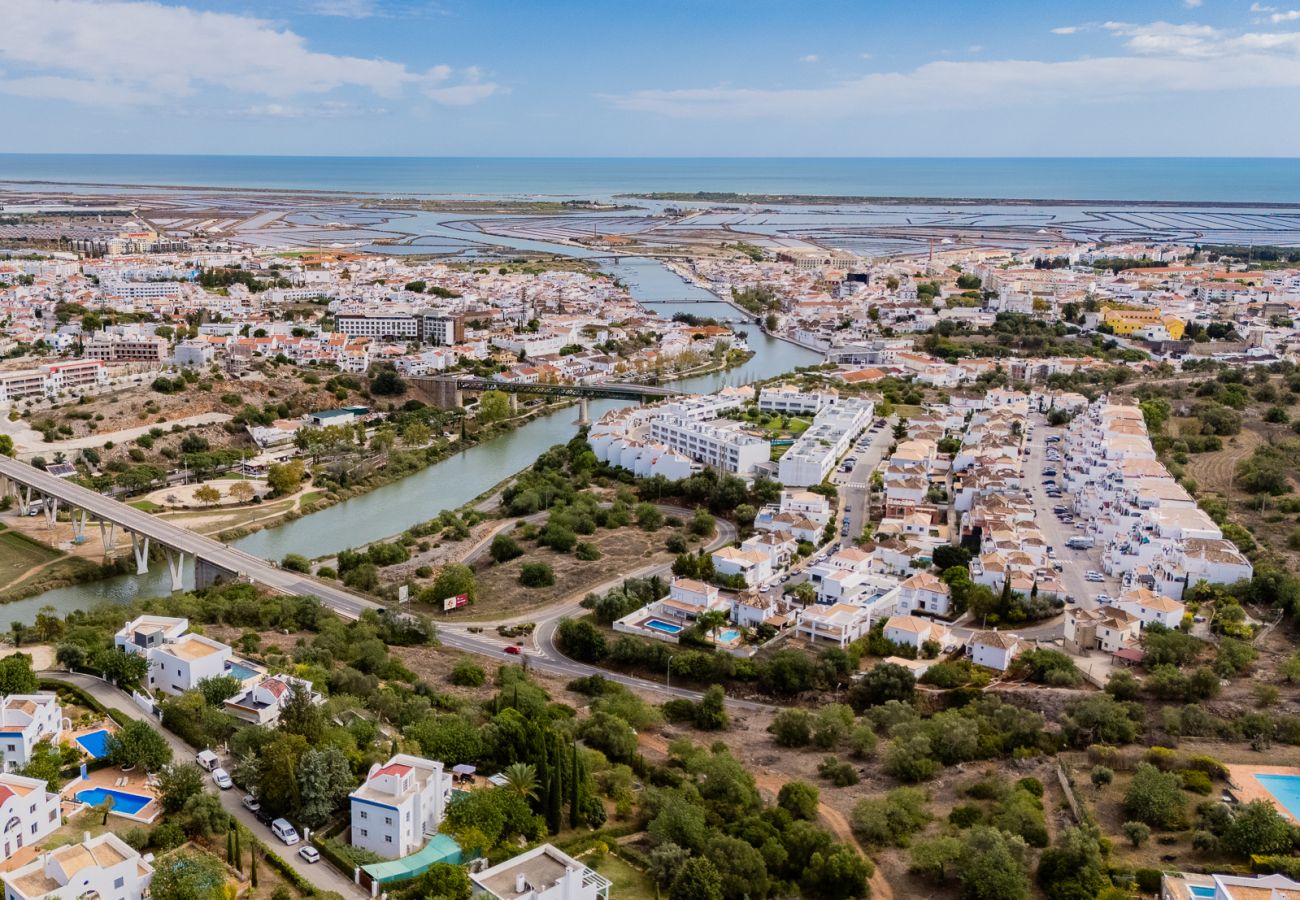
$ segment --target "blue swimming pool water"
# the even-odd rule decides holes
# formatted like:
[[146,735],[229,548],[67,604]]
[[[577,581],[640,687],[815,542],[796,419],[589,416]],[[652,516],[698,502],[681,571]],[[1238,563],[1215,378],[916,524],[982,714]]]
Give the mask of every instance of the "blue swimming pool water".
[[1188,885],[1189,892],[1193,897],[1206,898],[1213,898],[1217,895],[1215,888],[1209,886],[1195,885]]
[[729,629],[719,633],[718,640],[723,643],[729,643],[740,638],[740,632],[735,629]]
[[256,670],[250,668],[236,661],[227,661],[226,670],[228,674],[242,681],[259,674]]
[[100,730],[75,737],[76,742],[96,760],[107,756],[107,740],[109,733],[105,728]]
[[121,791],[102,788],[94,788],[77,792],[75,796],[78,801],[93,806],[97,806],[103,803],[110,796],[113,800],[113,811],[121,813],[132,814],[137,813],[151,801],[150,797],[133,794]]
[[1293,775],[1263,774],[1258,773],[1253,776],[1277,801],[1293,819],[1300,821],[1300,776]]
[[644,623],[645,627],[665,633],[674,635],[679,633],[684,629],[681,625],[665,622],[661,620],[651,618]]

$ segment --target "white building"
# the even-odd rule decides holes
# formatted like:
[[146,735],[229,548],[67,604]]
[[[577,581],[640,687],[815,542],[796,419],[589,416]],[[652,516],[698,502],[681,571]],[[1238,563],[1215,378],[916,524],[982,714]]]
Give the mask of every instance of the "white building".
[[726,473],[746,477],[753,476],[756,467],[770,460],[770,444],[762,438],[742,432],[738,428],[716,425],[709,422],[693,421],[663,415],[651,421],[650,438],[692,460]]
[[761,411],[785,414],[814,414],[835,403],[838,398],[837,391],[804,391],[793,385],[782,384],[763,388],[758,396],[758,407]]
[[968,644],[968,652],[971,659],[976,664],[1001,671],[1007,670],[1016,657],[1029,646],[1024,640],[1011,633],[994,631],[973,634]]
[[910,647],[919,653],[926,641],[933,641],[942,649],[950,645],[952,641],[951,635],[945,627],[935,621],[908,615],[897,615],[887,619],[882,635],[888,640],[898,645]]
[[33,748],[43,740],[49,739],[56,743],[63,729],[64,718],[62,709],[54,692],[25,695],[9,695],[0,702],[0,751],[3,755],[3,767],[6,772],[25,766],[31,760]]
[[234,697],[227,699],[224,704],[226,711],[243,720],[258,725],[272,725],[278,722],[281,712],[292,696],[295,688],[307,693],[312,703],[317,704],[323,703],[323,697],[314,690],[310,681],[285,674],[266,676]]
[[138,900],[145,895],[153,875],[153,866],[112,832],[76,844],[66,845],[45,853],[30,863],[0,876],[4,883],[6,900]]
[[844,455],[871,420],[875,405],[869,401],[853,399],[844,401],[819,412],[810,427],[800,435],[778,462],[778,480],[788,486],[801,487],[820,483],[830,474],[839,458]]
[[232,652],[229,646],[198,634],[188,634],[189,619],[163,616],[142,615],[124,626],[115,636],[115,644],[119,649],[145,657],[149,662],[148,687],[175,695],[193,689],[203,680],[223,675]]
[[391,858],[398,858],[411,854],[424,844],[426,835],[435,833],[444,816],[452,787],[452,776],[444,770],[443,763],[399,753],[382,766],[373,765],[365,782],[350,795],[351,811],[351,845]]
[[797,634],[808,638],[811,643],[830,641],[844,647],[866,634],[870,629],[871,611],[863,607],[842,602],[829,606],[815,605],[800,611],[796,628]]
[[606,879],[580,862],[547,843],[539,846],[470,877],[474,897],[501,900],[609,900],[611,883]]
[[950,611],[950,587],[940,579],[929,572],[919,572],[904,581],[900,587],[899,602],[899,611],[919,610],[946,617]]
[[6,773],[0,775],[0,822],[5,823],[0,838],[3,855],[0,860],[7,860],[19,849],[41,840],[60,827],[62,823],[60,794],[48,792],[46,780]]
[[1154,622],[1170,629],[1179,627],[1187,610],[1184,604],[1170,597],[1158,594],[1144,588],[1138,588],[1133,590],[1124,591],[1115,606],[1138,619],[1142,628]]
[[726,576],[741,576],[748,587],[757,587],[770,579],[773,574],[772,560],[768,554],[755,550],[747,550],[729,546],[721,548],[712,554],[712,562],[717,573]]

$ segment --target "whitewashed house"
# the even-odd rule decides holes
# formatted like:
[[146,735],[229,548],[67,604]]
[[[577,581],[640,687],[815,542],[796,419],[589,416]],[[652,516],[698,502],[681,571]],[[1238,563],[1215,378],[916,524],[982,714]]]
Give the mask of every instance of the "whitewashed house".
[[972,636],[967,646],[969,656],[976,664],[1001,671],[1006,671],[1017,656],[1031,645],[1013,633],[995,631],[979,632]]
[[350,794],[352,845],[392,859],[407,856],[424,845],[426,835],[435,833],[444,816],[452,788],[452,775],[444,770],[443,763],[399,753],[383,765],[373,765],[364,783]]
[[46,780],[5,773],[0,775],[0,822],[4,823],[0,838],[0,849],[4,850],[0,861],[7,860],[19,849],[40,841],[62,825],[60,794],[48,791]]
[[62,846],[43,854],[26,865],[0,875],[4,883],[6,900],[140,900],[146,894],[153,875],[153,867],[119,837],[109,832],[79,843]]
[[63,730],[64,720],[63,711],[56,695],[50,691],[26,695],[12,694],[0,700],[0,752],[3,756],[3,769],[7,772],[25,766],[31,761],[33,748],[42,741],[48,739],[56,743]]
[[950,591],[949,586],[936,576],[929,572],[919,572],[902,582],[900,587],[898,607],[899,611],[922,611],[941,616],[947,616],[951,610]]
[[581,863],[548,843],[541,845],[483,871],[470,875],[474,898],[494,898],[498,900],[609,900],[611,882]]

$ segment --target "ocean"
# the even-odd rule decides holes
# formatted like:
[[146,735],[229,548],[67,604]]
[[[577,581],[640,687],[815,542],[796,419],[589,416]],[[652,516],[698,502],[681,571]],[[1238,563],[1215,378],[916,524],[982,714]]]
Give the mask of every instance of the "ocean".
[[55,185],[149,185],[357,192],[448,197],[538,197],[606,199],[623,192],[716,192],[922,198],[971,198],[1011,200],[1137,201],[1300,204],[1300,159],[1249,158],[461,158],[0,154],[0,191],[36,190]]

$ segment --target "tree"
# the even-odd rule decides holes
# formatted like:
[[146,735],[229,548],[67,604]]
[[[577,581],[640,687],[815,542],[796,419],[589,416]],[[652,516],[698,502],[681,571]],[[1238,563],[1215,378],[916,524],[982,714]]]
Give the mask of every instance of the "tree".
[[171,855],[155,862],[155,869],[150,885],[150,894],[157,900],[221,900],[225,897],[226,871],[220,860],[212,855],[186,852]]
[[301,735],[309,745],[315,745],[320,742],[327,724],[324,713],[320,705],[314,702],[310,689],[298,683],[291,685],[289,696],[282,708],[279,719],[279,729],[287,734]]
[[807,711],[801,708],[794,707],[780,710],[768,728],[778,745],[786,747],[800,747],[808,745],[811,739],[811,717]]
[[858,712],[870,707],[882,704],[890,700],[910,702],[914,695],[915,679],[909,670],[894,663],[879,663],[854,684],[847,693],[848,703]]
[[204,773],[196,764],[190,763],[170,764],[162,768],[158,775],[157,785],[162,806],[165,812],[172,813],[180,812],[189,798],[204,791]]
[[394,369],[385,367],[370,382],[370,392],[376,396],[394,396],[403,394],[406,390],[406,384],[400,377]]
[[53,744],[52,740],[47,738],[34,746],[28,763],[18,770],[18,774],[31,778],[45,780],[49,791],[57,794],[62,787],[63,779],[62,775],[63,761],[62,754],[59,748]]
[[509,398],[505,392],[494,390],[490,390],[483,393],[480,398],[477,417],[480,422],[489,424],[504,420],[509,417],[511,412]]
[[714,731],[727,729],[729,722],[729,718],[725,708],[725,691],[721,685],[714,684],[708,688],[694,710],[694,722],[696,727],[703,731]]
[[1124,812],[1133,820],[1158,828],[1173,829],[1181,827],[1184,821],[1184,801],[1181,778],[1177,774],[1162,772],[1153,765],[1143,762],[1138,765],[1124,800]]
[[692,857],[685,861],[674,878],[668,894],[668,900],[723,900],[721,876],[712,862],[703,857]]
[[783,785],[778,794],[777,805],[791,814],[794,818],[812,821],[816,820],[819,801],[819,792],[816,787],[805,782],[790,782]]
[[963,850],[963,843],[959,838],[951,836],[939,836],[916,843],[911,849],[910,870],[914,873],[941,881],[945,879],[950,867],[959,859]]
[[233,675],[222,675],[207,678],[199,681],[197,688],[203,696],[205,702],[210,706],[221,708],[226,700],[236,695],[242,689],[242,682]]
[[505,780],[504,788],[516,794],[526,801],[536,801],[538,797],[538,787],[537,768],[531,764],[520,762],[516,762],[505,768],[502,773]]
[[1106,766],[1098,765],[1091,770],[1090,777],[1091,782],[1098,791],[1103,787],[1112,783],[1114,779],[1114,771]]
[[834,900],[848,900],[867,896],[869,892],[868,881],[874,871],[873,865],[851,848],[843,844],[837,844],[822,852],[814,852],[799,882],[804,896]]
[[12,437],[7,434],[0,434],[0,455],[12,458],[16,456],[16,448]]
[[660,886],[669,885],[690,855],[690,851],[672,842],[668,841],[658,844],[649,854],[649,871],[656,884]]
[[497,563],[504,563],[523,555],[525,551],[512,536],[505,534],[498,534],[492,541],[489,550],[490,557]]
[[473,603],[476,597],[476,580],[473,570],[468,566],[456,562],[443,567],[429,590],[430,596],[426,602],[436,603],[447,598],[464,594],[468,597],[469,603]]
[[185,832],[192,837],[206,838],[225,833],[230,829],[231,818],[222,805],[220,798],[213,794],[205,791],[191,797],[186,803],[181,812]]
[[1221,842],[1222,847],[1235,855],[1245,858],[1255,855],[1289,854],[1292,847],[1291,827],[1268,800],[1256,800],[1242,806],[1236,810],[1231,823],[1222,835]]
[[563,619],[558,627],[556,636],[564,653],[576,660],[584,662],[596,662],[604,659],[608,652],[608,646],[603,633],[591,622],[585,619]]
[[94,654],[89,662],[89,666],[101,672],[104,678],[120,688],[134,687],[140,685],[148,674],[149,661],[142,656],[113,647],[99,650]]
[[1026,848],[1023,839],[983,826],[976,826],[965,833],[963,851],[957,863],[962,900],[1027,900],[1030,894],[1025,868]]
[[21,694],[31,694],[39,690],[39,680],[32,670],[32,657],[25,653],[15,653],[0,660],[0,695]]
[[472,893],[472,886],[466,869],[461,866],[447,863],[435,863],[423,874],[402,891],[402,896],[414,898],[434,898],[434,900],[470,900]]
[[337,812],[353,787],[354,782],[348,760],[337,746],[328,746],[322,749],[310,749],[303,753],[298,768],[299,789],[301,801],[298,817],[303,825],[318,828],[326,824]]
[[278,497],[292,494],[299,490],[305,476],[305,467],[303,461],[299,459],[294,459],[282,464],[274,464],[269,467],[266,481]]
[[251,501],[256,494],[255,489],[251,483],[244,480],[240,480],[231,485],[228,491],[228,495],[237,502],[244,503]]
[[1143,822],[1133,821],[1128,821],[1122,824],[1121,830],[1134,848],[1138,848],[1150,838],[1151,832],[1151,828]]
[[1079,898],[1096,897],[1106,884],[1106,862],[1100,832],[1094,825],[1064,829],[1055,845],[1044,851],[1040,858],[1037,880],[1048,900],[1075,900]]
[[548,563],[527,563],[522,566],[518,579],[521,584],[529,588],[547,587],[555,584],[555,576],[552,568]]
[[107,756],[114,765],[135,767],[148,772],[157,772],[172,759],[172,751],[165,737],[147,720],[133,720],[109,736],[107,742]]

